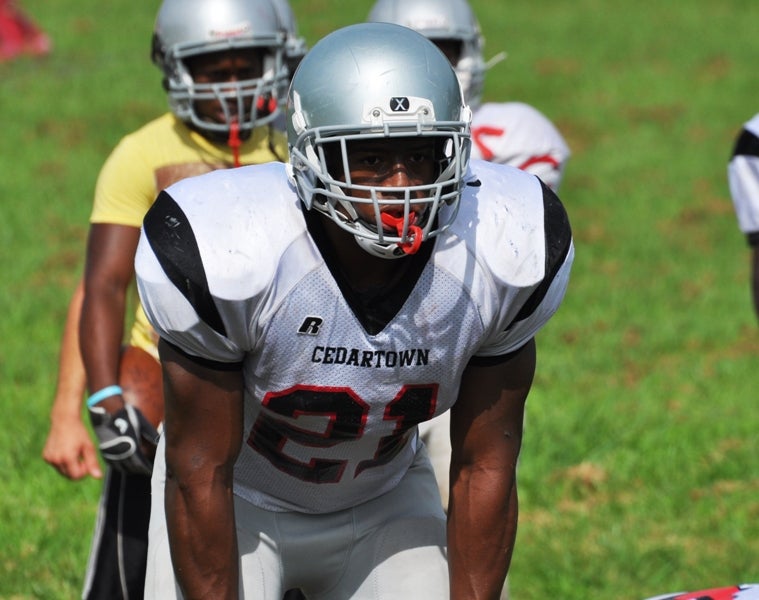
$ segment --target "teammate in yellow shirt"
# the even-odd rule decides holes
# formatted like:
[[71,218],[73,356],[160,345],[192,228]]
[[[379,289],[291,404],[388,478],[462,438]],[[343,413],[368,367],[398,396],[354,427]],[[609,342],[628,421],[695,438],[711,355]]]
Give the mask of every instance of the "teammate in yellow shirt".
[[[143,217],[163,188],[187,177],[234,166],[287,160],[286,137],[273,126],[279,115],[278,96],[288,83],[288,47],[304,51],[303,45],[293,44],[282,16],[292,16],[280,0],[164,0],[155,23],[152,60],[162,71],[171,111],[123,138],[104,164],[97,181],[88,242],[85,276],[72,297],[62,343],[58,385],[51,413],[51,426],[43,453],[44,459],[63,475],[72,479],[102,476],[97,449],[108,464],[83,594],[84,599],[143,598],[150,499],[151,446],[157,432],[136,407],[125,404],[117,379],[130,289],[134,276],[134,257]],[[157,357],[154,335],[138,302],[128,343]],[[90,395],[87,403],[98,442],[94,444],[81,417],[85,383]]]

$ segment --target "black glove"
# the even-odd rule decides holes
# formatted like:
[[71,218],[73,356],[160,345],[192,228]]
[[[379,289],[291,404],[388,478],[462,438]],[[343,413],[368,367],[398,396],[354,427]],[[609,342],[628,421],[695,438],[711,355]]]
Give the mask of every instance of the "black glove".
[[125,404],[123,408],[112,414],[107,413],[104,408],[96,405],[89,408],[90,416],[94,431],[100,443],[99,448],[104,459],[109,465],[118,470],[128,473],[151,476],[153,460],[147,456],[143,450],[143,444],[147,444],[149,448],[155,447],[158,439],[158,432],[147,420],[140,410],[129,404]]

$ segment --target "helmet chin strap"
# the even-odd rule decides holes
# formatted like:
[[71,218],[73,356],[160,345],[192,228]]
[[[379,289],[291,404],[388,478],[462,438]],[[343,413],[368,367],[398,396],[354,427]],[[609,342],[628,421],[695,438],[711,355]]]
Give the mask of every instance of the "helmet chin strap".
[[[409,241],[404,243],[398,243],[398,245],[405,254],[415,254],[420,248],[422,243],[423,233],[420,227],[416,224],[416,213],[412,212],[409,215],[408,238]],[[382,224],[390,228],[394,228],[399,236],[403,236],[404,220],[402,217],[394,217],[388,213],[384,212],[381,215]]]
[[231,149],[233,154],[233,166],[237,167],[241,166],[240,159],[240,152],[241,140],[239,134],[239,122],[235,119],[230,123],[228,145]]
[[[231,149],[233,154],[233,167],[241,167],[240,154],[240,148],[242,143],[240,135],[240,128],[238,118],[233,118],[230,123],[227,144]],[[257,100],[256,104],[257,114],[265,117],[271,114],[278,108],[276,100],[272,97],[265,98],[261,95]]]

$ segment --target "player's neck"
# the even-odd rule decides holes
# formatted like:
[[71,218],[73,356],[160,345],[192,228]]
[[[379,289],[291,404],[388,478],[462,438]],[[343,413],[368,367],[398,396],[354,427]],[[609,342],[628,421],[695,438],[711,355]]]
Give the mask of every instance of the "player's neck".
[[399,271],[403,270],[403,260],[392,260],[373,256],[358,246],[354,236],[342,229],[332,222],[325,219],[325,233],[331,244],[336,259],[345,276],[356,290],[364,290],[376,288],[392,283],[397,277]]

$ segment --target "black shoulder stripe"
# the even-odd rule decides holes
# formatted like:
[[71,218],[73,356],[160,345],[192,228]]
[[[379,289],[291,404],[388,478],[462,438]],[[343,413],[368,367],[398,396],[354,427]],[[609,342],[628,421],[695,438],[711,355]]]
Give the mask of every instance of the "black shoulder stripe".
[[736,141],[733,153],[733,156],[755,156],[759,157],[759,137],[746,129],[743,129],[739,135]]
[[532,314],[541,303],[560,268],[563,264],[569,251],[572,235],[569,219],[564,207],[555,193],[541,181],[544,209],[544,227],[546,242],[545,269],[545,275],[543,280],[520,310],[512,323],[526,318]]
[[144,218],[143,225],[147,239],[165,273],[178,290],[186,297],[202,320],[222,335],[226,335],[226,329],[209,290],[207,279],[194,233],[184,213],[174,200],[166,191],[162,191]]

